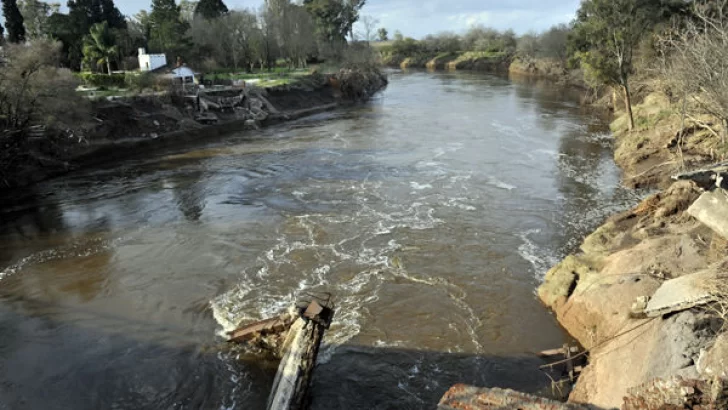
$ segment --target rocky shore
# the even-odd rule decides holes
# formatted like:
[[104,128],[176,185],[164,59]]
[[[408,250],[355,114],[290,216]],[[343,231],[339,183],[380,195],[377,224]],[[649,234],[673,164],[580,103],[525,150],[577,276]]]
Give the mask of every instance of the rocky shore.
[[[569,256],[548,272],[538,294],[545,305],[552,309],[561,325],[589,351],[589,361],[570,395],[570,402],[588,404],[603,408],[692,409],[696,388],[684,389],[687,384],[702,384],[703,393],[711,389],[710,398],[702,408],[723,409],[725,394],[722,378],[728,377],[728,338],[725,334],[724,312],[720,306],[722,296],[710,281],[726,273],[727,240],[691,215],[688,210],[702,194],[715,188],[715,182],[701,183],[689,179],[675,181],[672,177],[681,172],[715,162],[722,156],[720,141],[706,128],[688,125],[683,133],[680,111],[664,96],[652,94],[635,108],[636,130],[628,132],[625,117],[616,118],[612,126],[615,137],[615,159],[624,171],[624,183],[630,187],[658,190],[633,209],[612,217],[584,240],[578,252]],[[645,309],[658,298],[658,293],[677,302],[646,316]],[[710,303],[693,303],[692,292],[704,292]],[[652,399],[640,401],[646,395]]]
[[200,99],[185,95],[147,95],[96,102],[92,109],[93,123],[81,134],[50,133],[41,127],[34,127],[20,145],[13,147],[22,161],[14,161],[17,165],[10,169],[0,169],[0,191],[22,187],[75,170],[130,158],[155,150],[188,143],[195,143],[233,132],[256,129],[335,109],[340,106],[365,100],[387,85],[387,77],[375,68],[343,69],[333,74],[312,73],[293,84],[266,88],[252,86],[212,93],[200,93]]

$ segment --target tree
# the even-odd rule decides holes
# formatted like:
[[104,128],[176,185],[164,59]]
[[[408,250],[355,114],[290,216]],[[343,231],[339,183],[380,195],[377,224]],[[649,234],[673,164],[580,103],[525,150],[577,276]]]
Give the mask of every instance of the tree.
[[99,0],[99,5],[101,9],[101,19],[93,22],[95,24],[103,22],[107,22],[110,29],[126,29],[127,25],[126,20],[123,15],[120,11],[115,5],[113,0]]
[[383,27],[378,29],[378,36],[380,41],[388,41],[388,32],[386,28]]
[[346,36],[353,38],[353,25],[359,18],[359,11],[364,5],[366,0],[303,0],[303,3],[307,10],[314,18],[319,35],[329,42],[338,42],[345,41]]
[[2,0],[2,7],[5,18],[5,27],[7,31],[7,40],[12,43],[21,43],[25,41],[25,36],[24,19],[18,7],[16,0]]
[[177,53],[182,51],[187,41],[185,34],[189,26],[181,18],[180,8],[176,4],[174,0],[152,0],[151,9],[149,16],[150,31],[149,40],[149,47],[157,51]]
[[366,15],[361,17],[360,22],[363,30],[360,36],[367,42],[375,41],[376,37],[376,27],[379,23],[379,20],[371,16]]
[[61,49],[61,44],[47,40],[39,40],[27,45],[9,45],[5,51],[7,59],[0,74],[0,125],[5,129],[22,129],[30,125],[39,123],[52,127],[57,125],[61,128],[76,126],[83,121],[80,117],[84,112],[85,102],[75,91],[77,83],[69,70],[57,68]]
[[196,1],[185,0],[181,0],[179,3],[180,12],[182,20],[190,24],[194,19],[195,11],[199,3]]
[[[662,73],[669,85],[672,93],[684,99],[686,109],[692,113],[700,115],[707,114],[719,119],[722,125],[722,142],[728,141],[728,0],[718,0],[708,1],[704,0],[696,3],[693,16],[680,32],[663,35],[661,39],[663,62]],[[711,126],[689,115],[695,124],[715,134]]]
[[571,28],[565,24],[560,24],[555,26],[554,26],[541,35],[539,43],[539,51],[541,56],[558,60],[565,66],[568,55],[568,39],[571,32]]
[[536,57],[540,52],[540,39],[538,35],[532,32],[530,32],[521,36],[517,41],[517,54],[520,58],[525,60],[529,60]]
[[99,66],[106,66],[108,75],[111,75],[111,63],[116,57],[118,53],[118,48],[115,42],[114,36],[111,31],[107,22],[102,22],[91,27],[89,35],[85,36],[83,49],[85,61],[92,62]]
[[404,39],[404,37],[402,33],[398,30],[396,30],[394,34],[394,40],[397,41],[403,41]]
[[578,11],[576,23],[574,27],[575,36],[585,44],[583,48],[577,55],[585,71],[592,79],[605,84],[621,86],[624,96],[625,107],[628,117],[629,131],[634,128],[629,80],[633,70],[633,53],[644,35],[654,23],[656,2],[648,0],[585,0]]
[[45,38],[49,36],[48,18],[53,14],[60,12],[60,3],[48,3],[37,0],[20,0],[18,4],[21,13],[24,19],[24,24],[26,32],[26,38],[32,40],[32,39]]
[[217,18],[227,13],[228,13],[228,9],[222,0],[200,0],[197,4],[195,11],[195,16],[200,16],[207,19],[212,19]]

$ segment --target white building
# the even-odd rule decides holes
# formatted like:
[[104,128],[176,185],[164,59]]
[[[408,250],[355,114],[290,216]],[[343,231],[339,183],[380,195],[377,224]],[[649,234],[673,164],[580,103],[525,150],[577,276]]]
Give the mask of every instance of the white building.
[[171,71],[173,77],[180,83],[184,85],[193,84],[196,82],[195,74],[193,70],[186,66],[181,66]]
[[166,56],[165,54],[147,54],[145,48],[140,48],[139,51],[139,57],[138,55],[140,70],[143,71],[153,71],[159,68],[163,67],[167,65]]

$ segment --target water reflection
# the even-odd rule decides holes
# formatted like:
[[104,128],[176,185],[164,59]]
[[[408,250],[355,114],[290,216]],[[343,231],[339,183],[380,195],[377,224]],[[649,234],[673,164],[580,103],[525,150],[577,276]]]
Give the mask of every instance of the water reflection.
[[[0,366],[10,370],[0,384],[21,386],[9,398],[21,404],[28,392],[49,385],[48,395],[32,399],[39,406],[142,408],[258,408],[270,383],[267,364],[239,364],[233,357],[207,354],[222,327],[277,314],[305,292],[326,291],[336,294],[340,313],[327,338],[321,370],[314,386],[316,408],[427,408],[454,381],[536,390],[548,385],[531,352],[559,346],[568,338],[533,295],[541,274],[614,208],[630,200],[618,187],[618,173],[598,127],[603,121],[578,107],[561,89],[511,81],[502,77],[468,73],[394,74],[389,88],[372,103],[251,134],[234,135],[194,148],[186,147],[99,170],[91,170],[40,185],[35,197],[3,212],[0,254],[4,273],[0,319],[11,330],[4,345],[0,340]],[[43,366],[54,355],[61,357],[58,369]],[[72,394],[87,384],[98,392],[81,391],[75,403]],[[25,364],[38,375],[33,379],[25,370],[11,371]]]

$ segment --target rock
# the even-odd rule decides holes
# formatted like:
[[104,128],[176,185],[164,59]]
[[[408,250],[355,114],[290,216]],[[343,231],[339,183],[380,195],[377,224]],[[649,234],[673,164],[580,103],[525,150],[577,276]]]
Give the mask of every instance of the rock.
[[693,307],[703,305],[712,302],[715,298],[714,291],[705,285],[716,281],[722,274],[722,269],[719,269],[719,265],[715,265],[712,268],[696,273],[669,280],[663,283],[656,291],[645,310],[645,314],[649,317],[655,317],[678,311],[689,309]]
[[711,192],[704,192],[693,205],[688,209],[688,213],[713,230],[728,240],[728,193],[722,189],[717,189]]
[[593,407],[584,405],[563,403],[507,389],[493,388],[480,388],[459,384],[449,389],[442,398],[438,406],[438,410],[453,410],[457,409],[484,410],[498,409],[509,410],[588,410]]
[[648,296],[639,296],[632,305],[631,309],[631,313],[636,316],[641,315],[643,315],[650,299],[650,297]]
[[255,130],[259,129],[259,126],[256,120],[252,119],[250,119],[245,121],[244,126],[247,129],[251,130]]
[[705,377],[716,377],[728,379],[728,333],[723,333],[716,339],[711,347],[706,349],[701,350],[696,366],[698,373]]
[[260,99],[256,98],[251,98],[249,102],[251,111],[262,111],[264,106],[264,104]]
[[593,350],[590,359],[590,363],[581,374],[570,397],[570,401],[593,404],[603,408],[616,408],[620,406],[622,397],[626,396],[629,390],[656,378],[667,378],[679,375],[686,377],[697,377],[697,372],[693,363],[697,358],[701,348],[707,346],[712,336],[710,325],[710,319],[707,315],[690,312],[683,312],[666,319],[632,320],[619,335]]
[[680,377],[672,377],[665,379],[656,379],[637,387],[630,389],[629,395],[624,398],[623,410],[684,410],[698,409],[713,410],[724,409],[728,407],[725,389],[722,382],[718,380],[711,382],[701,380],[687,379]]

